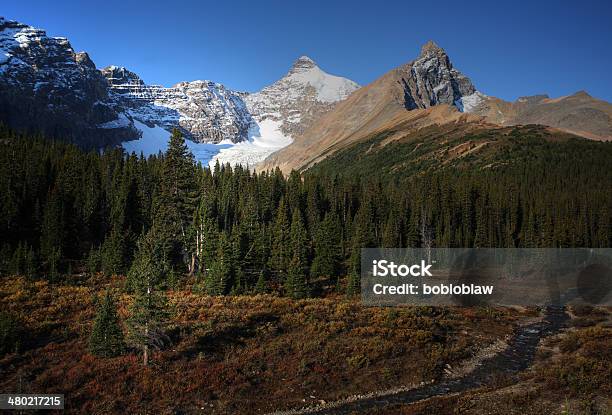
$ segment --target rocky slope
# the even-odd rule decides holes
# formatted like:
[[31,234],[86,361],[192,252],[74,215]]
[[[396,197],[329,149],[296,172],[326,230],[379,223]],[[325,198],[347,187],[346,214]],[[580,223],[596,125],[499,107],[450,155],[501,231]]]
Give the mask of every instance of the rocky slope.
[[359,85],[348,79],[328,74],[319,68],[313,60],[306,56],[301,56],[294,63],[286,75],[275,83],[245,97],[245,103],[253,119],[249,136],[249,140],[220,151],[212,160],[211,164],[216,162],[254,166],[276,151],[290,144],[293,139],[311,126],[313,122],[334,108],[337,103],[345,99],[354,91],[358,89]]
[[555,127],[588,138],[598,140],[612,140],[612,105],[607,102],[594,98],[584,91],[579,91],[573,95],[552,99],[545,95],[539,95],[519,98],[516,102],[509,102],[493,97],[488,97],[475,105],[472,112],[484,116],[490,122],[501,125],[538,124]]
[[90,148],[117,144],[126,139],[135,137],[138,133],[129,122],[113,122],[122,116],[110,102],[106,80],[96,68],[94,64],[86,53],[74,51],[67,39],[59,37],[50,37],[42,30],[0,17],[0,119],[16,130],[40,132],[49,137],[63,138]]
[[588,138],[605,140],[612,139],[612,104],[595,99],[583,92],[567,97],[551,99],[546,96],[526,97],[512,103],[488,96],[477,90],[470,79],[454,68],[446,52],[431,41],[424,45],[418,58],[389,72],[370,84],[358,90],[298,136],[293,143],[272,155],[257,167],[262,171],[278,167],[285,172],[295,169],[304,170],[340,150],[368,137],[404,134],[433,126],[443,127],[460,123],[473,123],[480,128],[496,128],[500,126],[538,124],[551,127]]
[[[257,167],[262,170],[278,167],[285,172],[295,169],[303,169],[343,147],[379,131],[383,131],[400,123],[407,122],[415,128],[419,128],[436,123],[454,122],[460,118],[477,120],[481,117],[471,117],[461,112],[470,112],[479,101],[486,97],[478,92],[470,80],[453,67],[446,53],[432,42],[428,42],[422,49],[418,58],[389,72],[370,84],[358,90],[321,118],[301,135],[290,145],[274,154]],[[445,110],[429,111],[430,107],[445,106]]]
[[245,100],[250,111],[258,121],[270,119],[281,123],[281,130],[285,135],[294,136],[301,133],[310,126],[315,119],[332,108],[336,102],[344,100],[353,92],[358,89],[359,85],[348,79],[328,74],[320,69],[314,61],[306,56],[302,56],[295,61],[287,74],[275,83],[262,89],[261,91],[248,95]]
[[41,132],[46,136],[66,139],[87,148],[98,148],[110,145],[123,145],[126,149],[147,155],[163,151],[171,130],[178,127],[189,140],[188,144],[198,159],[204,163],[216,161],[254,165],[275,151],[291,143],[293,136],[300,133],[322,114],[330,110],[359,86],[355,82],[325,73],[310,58],[299,58],[284,78],[256,93],[250,94],[231,90],[218,83],[207,81],[181,82],[171,87],[148,85],[136,74],[122,67],[112,66],[98,70],[85,52],[75,53],[66,38],[48,37],[44,31],[21,23],[0,18],[0,119],[13,129]]
[[158,85],[147,85],[134,73],[123,67],[110,66],[101,70],[108,81],[112,98],[116,106],[122,109],[135,119],[150,126],[157,125],[169,131],[173,128],[179,128],[187,138],[195,142],[216,143],[226,140],[233,142],[248,140],[248,130],[253,120],[244,103],[243,99],[246,94],[233,91],[226,88],[221,84],[208,81],[181,82],[169,88]]

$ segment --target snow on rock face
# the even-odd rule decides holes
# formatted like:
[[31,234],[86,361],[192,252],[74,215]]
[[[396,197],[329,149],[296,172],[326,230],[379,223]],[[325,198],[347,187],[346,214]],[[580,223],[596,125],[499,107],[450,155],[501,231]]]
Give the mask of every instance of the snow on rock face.
[[328,74],[320,69],[313,60],[305,56],[301,56],[295,62],[287,74],[275,83],[264,88],[259,92],[248,95],[245,100],[247,107],[257,122],[268,119],[279,122],[279,130],[286,136],[295,136],[300,134],[314,122],[319,116],[328,111],[339,101],[346,99],[352,92],[359,88],[358,84],[348,79]]
[[222,85],[207,81],[182,82],[170,88],[154,85],[147,85],[135,74],[122,67],[112,66],[101,71],[107,78],[117,105],[126,108],[142,135],[141,139],[126,142],[122,145],[128,151],[149,155],[165,150],[169,130],[178,126],[191,141],[186,141],[197,160],[213,167],[217,161],[222,164],[241,165],[253,168],[272,153],[288,145],[293,141],[292,135],[300,133],[316,117],[332,108],[336,102],[344,99],[357,88],[357,84],[347,79],[326,74],[310,59],[303,56],[298,59],[285,77],[257,93],[247,94],[228,90]]
[[354,91],[359,88],[359,85],[348,79],[328,74],[320,69],[313,60],[306,56],[301,56],[294,64],[288,74],[277,83],[280,85],[285,84],[287,89],[293,90],[297,92],[301,89],[311,87],[315,89],[315,100],[320,102],[329,103],[337,102],[346,98]]
[[[302,56],[294,64],[285,77],[257,93],[249,94],[235,92],[227,89],[222,85],[207,81],[182,82],[170,88],[154,85],[147,85],[135,74],[122,67],[112,66],[101,70],[108,80],[116,104],[125,108],[137,123],[138,129],[143,132],[142,139],[124,143],[125,150],[153,154],[166,146],[158,146],[160,130],[153,130],[147,125],[154,125],[168,131],[178,126],[187,137],[197,141],[188,143],[197,160],[212,167],[216,162],[253,167],[274,152],[290,144],[293,136],[304,130],[314,119],[332,108],[336,102],[344,99],[360,86],[350,80],[325,73],[309,58]],[[154,144],[154,151],[149,151],[148,139]],[[200,146],[201,143],[211,143],[215,146]]]
[[292,138],[283,134],[281,130],[281,122],[269,119],[265,119],[253,125],[249,132],[249,140],[245,142],[241,142],[222,150],[210,160],[210,166],[213,167],[217,161],[221,164],[228,163],[232,165],[240,164],[246,167],[254,168],[256,164],[262,161],[272,153],[292,143]]
[[459,111],[468,113],[476,111],[479,107],[487,98],[487,96],[478,91],[473,92],[475,93],[469,95],[463,96],[457,100],[454,104],[459,110]]
[[[155,125],[151,127],[135,119],[134,123],[136,127],[141,133],[141,137],[137,140],[127,141],[121,144],[128,154],[133,153],[147,157],[153,155],[157,155],[166,151],[169,141],[171,133],[167,130],[159,126]],[[228,142],[220,143],[216,144],[212,143],[197,143],[190,140],[185,140],[187,146],[194,156],[197,162],[201,162],[205,166],[209,164],[215,155],[217,155],[223,149],[231,147],[234,143]]]
[[155,123],[169,130],[179,128],[186,138],[198,142],[216,143],[226,140],[237,142],[248,139],[248,131],[252,120],[243,100],[244,94],[227,89],[223,85],[209,81],[181,82],[169,88],[158,85],[147,85],[135,74],[122,67],[111,66],[101,70],[108,81],[111,91],[111,95],[118,105],[128,109],[134,118],[145,123]]
[[[217,161],[221,164],[239,165],[252,168],[258,163],[277,150],[288,145],[292,142],[291,138],[282,135],[279,130],[278,122],[266,120],[259,124],[253,124],[249,132],[249,140],[237,143],[227,140],[217,143],[197,143],[190,140],[185,141],[195,160],[203,165],[213,168]],[[134,153],[146,157],[166,152],[171,133],[167,130],[157,125],[149,126],[135,119],[134,124],[141,133],[141,137],[136,140],[127,141],[121,144],[128,154]]]
[[40,131],[49,136],[67,139],[88,148],[122,145],[128,151],[149,155],[165,150],[171,129],[177,128],[183,133],[196,158],[205,164],[218,161],[253,166],[273,152],[287,145],[316,119],[358,88],[357,84],[347,79],[325,73],[309,57],[301,56],[282,79],[256,93],[250,94],[231,90],[220,84],[209,81],[181,82],[169,88],[158,85],[147,85],[137,74],[119,66],[111,66],[99,71],[86,53],[74,51],[66,38],[50,37],[42,30],[0,17],[0,113],[9,126],[18,130]]
[[120,114],[110,106],[106,81],[85,52],[75,52],[66,38],[47,36],[46,31],[0,17],[0,112],[9,126],[18,130],[40,131],[51,137],[62,138],[87,147],[102,147],[119,143],[123,139],[133,136],[137,133],[131,124],[120,118]]

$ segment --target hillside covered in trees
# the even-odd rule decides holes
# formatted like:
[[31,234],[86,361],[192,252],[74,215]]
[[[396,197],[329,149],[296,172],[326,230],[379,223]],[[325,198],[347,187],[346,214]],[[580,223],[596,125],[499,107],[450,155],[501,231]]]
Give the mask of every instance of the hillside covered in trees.
[[[1,269],[4,274],[23,274],[52,281],[78,269],[89,273],[128,274],[128,284],[146,255],[159,265],[165,287],[192,276],[204,291],[214,295],[272,291],[297,298],[320,294],[324,287],[334,287],[349,275],[348,289],[354,288],[360,247],[419,247],[425,243],[440,247],[609,247],[612,243],[611,215],[612,199],[612,144],[569,139],[557,143],[531,133],[520,136],[521,129],[503,138],[504,161],[484,168],[480,159],[412,175],[397,173],[372,176],[368,157],[358,163],[364,174],[327,167],[285,177],[278,171],[256,174],[240,167],[218,166],[212,171],[195,164],[180,135],[174,134],[167,154],[145,159],[116,150],[85,153],[71,145],[16,135],[3,128],[0,155]],[[411,169],[418,169],[417,161],[411,160]],[[398,151],[387,156],[401,157]]]
[[[173,136],[167,153],[146,159],[117,150],[86,153],[68,144],[0,131],[0,373],[0,390],[13,392],[64,393],[70,412],[195,413],[203,410],[213,414],[264,412],[319,404],[369,392],[440,381],[452,370],[458,373],[505,348],[508,337],[541,315],[539,310],[486,307],[363,307],[357,300],[360,247],[510,247],[611,246],[612,145],[578,140],[553,141],[519,132],[506,137],[496,166],[475,157],[442,167],[400,174],[374,168],[373,159],[384,153],[361,154],[364,169],[343,170],[330,164],[284,177],[280,171],[256,174],[240,167],[216,166],[213,171],[195,164],[179,134]],[[577,334],[559,334],[538,353],[534,371],[515,376],[497,374],[484,396],[495,396],[496,408],[489,408],[486,398],[471,404],[475,411],[503,414],[520,407],[526,412],[555,413],[559,408],[558,396],[570,396],[563,406],[581,409],[609,406],[609,312],[591,307],[571,310]],[[443,398],[429,401],[431,411],[454,404]],[[401,405],[387,409],[393,413],[412,410]],[[398,151],[384,157],[402,158]]]

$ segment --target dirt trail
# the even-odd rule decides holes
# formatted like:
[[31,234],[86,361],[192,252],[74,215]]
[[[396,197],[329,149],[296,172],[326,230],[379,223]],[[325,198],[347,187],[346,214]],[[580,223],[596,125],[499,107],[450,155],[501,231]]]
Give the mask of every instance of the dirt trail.
[[528,368],[533,362],[538,344],[541,339],[557,332],[565,323],[569,317],[562,307],[549,307],[544,310],[543,318],[536,322],[519,327],[508,341],[507,347],[501,351],[481,361],[474,369],[462,376],[450,376],[439,381],[410,388],[406,387],[385,391],[381,391],[315,406],[276,412],[270,415],[329,414],[350,414],[376,408],[382,408],[397,404],[408,404],[432,397],[441,396],[462,392],[488,384],[493,377],[503,374],[515,374]]

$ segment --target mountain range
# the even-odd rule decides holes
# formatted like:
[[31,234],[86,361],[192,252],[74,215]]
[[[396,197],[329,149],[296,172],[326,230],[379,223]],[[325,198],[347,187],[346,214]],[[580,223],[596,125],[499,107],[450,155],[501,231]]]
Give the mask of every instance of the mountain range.
[[0,120],[14,130],[41,133],[47,137],[67,140],[85,148],[123,147],[128,151],[150,155],[164,150],[171,130],[177,127],[187,139],[187,144],[198,160],[212,165],[216,162],[248,165],[263,170],[279,167],[285,172],[295,169],[303,170],[352,145],[375,136],[385,136],[387,141],[425,129],[437,129],[441,132],[458,128],[466,134],[474,130],[498,129],[516,125],[538,124],[593,140],[612,140],[612,104],[592,97],[583,91],[570,96],[552,99],[545,95],[519,98],[516,102],[508,102],[479,91],[470,79],[455,68],[444,50],[432,42],[425,43],[417,59],[390,71],[363,88],[349,79],[325,73],[309,56],[299,57],[283,78],[255,93],[236,91],[216,82],[201,80],[179,83],[170,87],[146,84],[137,74],[121,66],[114,66],[98,69],[85,52],[75,52],[66,38],[47,36],[43,30],[0,17]]

